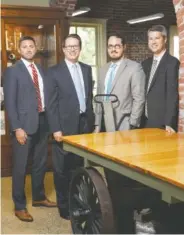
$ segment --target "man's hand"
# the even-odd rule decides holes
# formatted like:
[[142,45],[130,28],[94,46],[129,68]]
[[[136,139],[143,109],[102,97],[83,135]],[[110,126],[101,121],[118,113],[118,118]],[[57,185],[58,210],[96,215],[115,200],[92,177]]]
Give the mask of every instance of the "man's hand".
[[24,145],[26,143],[27,137],[27,133],[22,129],[20,128],[15,130],[15,135],[18,142],[22,145]]
[[172,128],[170,126],[166,126],[166,128],[165,128],[168,133],[175,133],[176,131]]
[[61,131],[57,131],[59,132],[54,132],[53,135],[54,139],[58,142],[62,142],[62,136],[63,136]]

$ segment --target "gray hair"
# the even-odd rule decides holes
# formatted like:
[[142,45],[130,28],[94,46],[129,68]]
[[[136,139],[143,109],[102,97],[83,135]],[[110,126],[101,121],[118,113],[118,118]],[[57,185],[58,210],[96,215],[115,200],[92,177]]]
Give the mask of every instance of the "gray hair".
[[151,27],[148,31],[148,36],[149,34],[149,32],[161,32],[162,36],[167,37],[167,31],[165,27],[166,26],[160,25],[155,25]]

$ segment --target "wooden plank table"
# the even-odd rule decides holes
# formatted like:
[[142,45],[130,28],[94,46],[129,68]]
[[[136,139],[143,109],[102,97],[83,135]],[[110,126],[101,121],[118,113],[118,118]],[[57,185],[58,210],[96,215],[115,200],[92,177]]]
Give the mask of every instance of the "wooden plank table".
[[89,162],[103,166],[146,185],[159,191],[163,194],[161,199],[169,203],[175,203],[179,201],[184,201],[184,133],[170,134],[163,130],[157,129],[139,129],[137,130],[112,132],[106,133],[97,133],[80,135],[68,136],[63,137],[63,145],[65,150],[76,154],[84,158]]

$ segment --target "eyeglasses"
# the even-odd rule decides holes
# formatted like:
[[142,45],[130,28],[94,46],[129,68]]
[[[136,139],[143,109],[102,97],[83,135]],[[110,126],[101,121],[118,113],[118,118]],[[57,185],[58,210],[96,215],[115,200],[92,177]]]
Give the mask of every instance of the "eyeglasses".
[[70,45],[63,47],[66,48],[68,50],[73,50],[71,49],[78,50],[80,46],[78,45]]
[[115,45],[108,45],[108,49],[111,50],[114,48],[117,49],[119,49],[123,46],[121,44],[117,44]]

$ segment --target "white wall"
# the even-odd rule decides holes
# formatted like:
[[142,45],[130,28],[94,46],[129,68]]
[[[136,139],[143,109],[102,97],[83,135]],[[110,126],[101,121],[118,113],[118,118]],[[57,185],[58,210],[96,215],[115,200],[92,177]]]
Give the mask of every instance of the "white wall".
[[35,6],[48,7],[49,5],[49,0],[1,0],[1,4],[11,5],[15,5],[30,6]]

